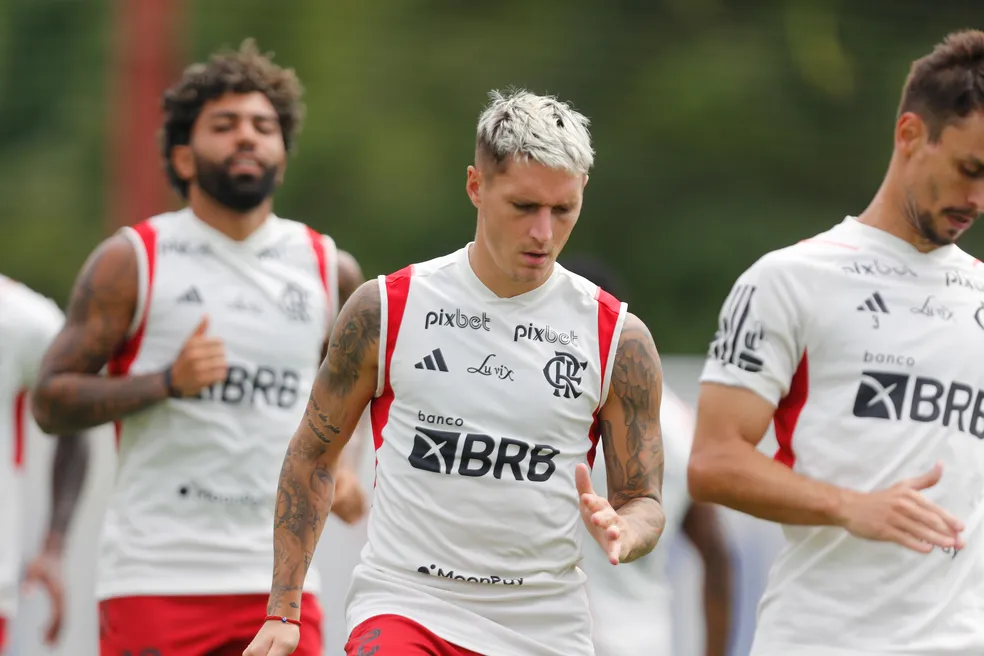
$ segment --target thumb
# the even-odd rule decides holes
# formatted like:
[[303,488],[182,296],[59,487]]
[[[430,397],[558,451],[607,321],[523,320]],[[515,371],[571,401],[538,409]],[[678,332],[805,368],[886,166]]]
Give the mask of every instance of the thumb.
[[941,462],[936,462],[929,471],[911,480],[910,485],[917,490],[922,490],[933,486],[941,480],[943,466]]
[[577,465],[575,473],[575,482],[579,497],[585,494],[595,494],[591,481],[589,467],[585,464],[582,463]]
[[206,313],[202,318],[191,337],[204,336],[209,326],[209,317]]

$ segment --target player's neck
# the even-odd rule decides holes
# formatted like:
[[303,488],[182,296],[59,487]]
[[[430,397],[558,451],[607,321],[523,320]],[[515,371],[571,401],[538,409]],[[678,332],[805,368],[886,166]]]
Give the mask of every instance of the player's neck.
[[272,198],[269,198],[255,208],[246,212],[239,212],[224,206],[196,188],[192,187],[189,194],[189,207],[198,219],[232,239],[238,241],[244,241],[258,229],[270,215],[272,211]]
[[907,242],[920,252],[927,253],[939,247],[926,240],[907,218],[903,192],[893,181],[891,176],[887,176],[876,194],[868,206],[858,217],[858,222],[881,230]]
[[469,263],[476,276],[492,293],[501,298],[511,298],[531,291],[542,285],[550,275],[546,276],[542,280],[527,282],[517,282],[507,277],[495,263],[487,249],[481,244],[480,238],[469,248],[468,257]]

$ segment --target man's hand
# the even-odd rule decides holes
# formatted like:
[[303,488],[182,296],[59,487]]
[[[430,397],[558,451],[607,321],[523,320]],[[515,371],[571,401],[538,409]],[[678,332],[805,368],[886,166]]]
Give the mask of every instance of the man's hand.
[[591,483],[589,468],[584,464],[578,464],[575,473],[575,480],[579,498],[579,506],[581,517],[589,532],[606,554],[611,564],[616,566],[621,561],[624,532],[629,528],[627,522],[615,510],[607,499],[596,494]]
[[919,491],[933,487],[942,477],[942,463],[937,463],[927,472],[917,477],[900,482],[886,489],[870,493],[852,494],[846,498],[842,512],[842,526],[858,538],[894,542],[920,553],[929,553],[934,547],[963,549],[965,544],[959,533],[964,530],[964,523],[930,501]]
[[298,626],[273,620],[268,620],[263,625],[248,647],[243,651],[243,656],[287,656],[293,653],[299,643],[300,635],[300,630]]
[[360,521],[367,511],[367,496],[355,472],[349,469],[340,468],[336,476],[333,501],[331,511],[345,523],[351,525]]
[[45,643],[50,646],[55,645],[59,638],[63,622],[65,599],[60,553],[46,548],[34,558],[27,568],[23,584],[25,594],[30,592],[35,586],[40,585],[45,589],[49,597],[51,613],[49,623],[45,632]]
[[192,334],[185,342],[171,369],[171,386],[180,393],[181,397],[191,397],[196,395],[204,388],[225,380],[228,368],[223,341],[219,338],[206,336],[209,323],[208,316],[204,316]]

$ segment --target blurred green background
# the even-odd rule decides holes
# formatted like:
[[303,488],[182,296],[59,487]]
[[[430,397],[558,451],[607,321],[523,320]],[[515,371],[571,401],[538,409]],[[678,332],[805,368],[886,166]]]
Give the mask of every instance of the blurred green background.
[[[735,277],[761,254],[824,229],[866,206],[887,165],[899,92],[911,60],[924,54],[949,31],[972,26],[983,16],[981,0],[582,0],[473,3],[427,0],[170,0],[176,34],[169,38],[177,73],[184,65],[251,35],[282,64],[296,68],[307,90],[308,119],[275,206],[279,214],[306,222],[330,234],[359,259],[370,276],[451,251],[474,236],[474,212],[464,192],[465,167],[471,162],[475,122],[490,89],[517,86],[567,99],[591,118],[597,156],[582,215],[566,252],[595,254],[614,263],[629,285],[633,310],[648,322],[663,353],[702,353],[715,328],[717,309]],[[118,85],[122,41],[145,38],[120,21],[121,4],[102,0],[2,0],[0,18],[0,269],[64,304],[81,262],[117,221],[136,222],[144,216],[113,217],[114,198],[122,193],[111,174],[111,146],[119,128]],[[977,229],[961,245],[979,253],[984,229]],[[155,136],[151,129],[136,137],[152,148]],[[161,209],[174,207],[177,199],[167,194]]]

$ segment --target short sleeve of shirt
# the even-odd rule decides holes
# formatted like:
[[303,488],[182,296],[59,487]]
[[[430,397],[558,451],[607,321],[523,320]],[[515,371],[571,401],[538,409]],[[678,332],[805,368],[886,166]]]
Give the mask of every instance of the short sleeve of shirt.
[[64,315],[54,302],[26,288],[18,289],[5,304],[17,319],[12,324],[13,330],[12,341],[20,366],[22,386],[33,387],[36,382],[42,359],[49,346],[64,324]]
[[766,255],[744,272],[734,284],[720,311],[717,330],[709,348],[706,362],[700,380],[749,389],[775,405],[788,393],[792,378],[804,352],[803,321],[800,300],[806,291],[799,288],[796,263],[779,251]]

